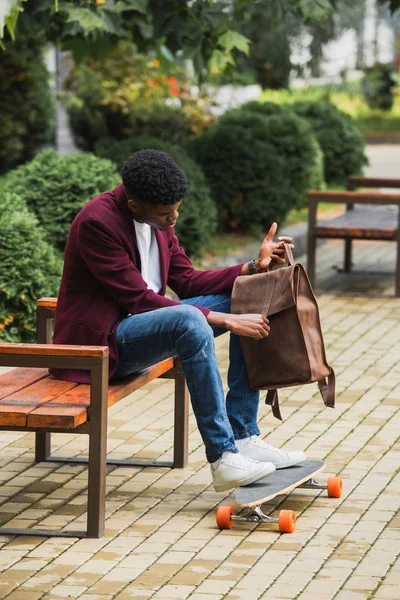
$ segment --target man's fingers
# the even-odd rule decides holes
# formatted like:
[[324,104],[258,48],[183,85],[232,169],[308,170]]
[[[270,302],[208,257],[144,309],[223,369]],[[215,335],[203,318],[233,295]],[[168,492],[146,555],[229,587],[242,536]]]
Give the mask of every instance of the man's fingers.
[[280,242],[291,243],[293,240],[293,238],[288,236],[278,236],[278,240],[282,241]]
[[271,226],[265,238],[264,239],[263,243],[270,242],[272,241],[276,233],[278,225],[275,221]]
[[279,255],[273,254],[271,256],[272,260],[273,259],[277,262],[282,264],[286,262],[286,258]]

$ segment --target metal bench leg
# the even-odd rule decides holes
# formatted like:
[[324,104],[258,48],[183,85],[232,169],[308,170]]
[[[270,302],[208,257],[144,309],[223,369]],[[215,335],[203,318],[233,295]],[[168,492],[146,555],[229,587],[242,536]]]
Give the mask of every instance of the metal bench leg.
[[87,536],[90,538],[98,538],[103,535],[105,527],[105,509],[106,475],[107,432],[108,376],[108,368],[94,367],[91,371],[90,423],[89,446],[88,500],[87,509]]
[[344,265],[344,272],[349,272],[351,271],[352,261],[352,239],[350,238],[346,238],[345,241]]
[[307,272],[310,282],[313,287],[315,286],[315,264],[316,242],[316,238],[314,230],[316,223],[317,204],[318,204],[317,200],[309,197],[308,231],[308,237],[307,260]]
[[188,437],[189,397],[184,375],[179,361],[176,359],[175,376],[175,390],[174,413],[174,441],[173,468],[185,468],[188,463]]
[[47,433],[35,433],[35,461],[38,462],[49,460],[51,452],[51,434],[46,432]]
[[316,238],[314,234],[309,229],[308,238],[308,243],[307,266],[307,272],[310,282],[313,287],[315,286],[315,265],[316,243]]
[[395,282],[395,295],[396,297],[400,297],[400,205],[398,208],[398,213],[397,236],[397,256],[396,261]]

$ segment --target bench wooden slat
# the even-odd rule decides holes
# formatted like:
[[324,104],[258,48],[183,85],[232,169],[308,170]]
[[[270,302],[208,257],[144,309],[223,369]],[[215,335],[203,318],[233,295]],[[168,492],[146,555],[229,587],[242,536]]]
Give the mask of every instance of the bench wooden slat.
[[48,376],[48,370],[41,368],[14,368],[14,369],[0,376],[0,400],[18,391],[23,389],[32,384]]
[[47,403],[45,406],[41,406],[27,415],[27,426],[37,428],[46,428],[73,429],[86,422],[87,420],[87,411],[86,407],[74,406],[51,405],[51,403]]
[[79,384],[60,380],[50,377],[47,372],[48,376],[26,388],[19,390],[12,394],[5,397],[0,404],[0,423],[5,426],[11,424],[23,427],[27,426],[27,420],[28,414],[35,410],[39,406],[45,404],[54,398],[77,386]]
[[321,222],[314,226],[314,230],[319,237],[351,237],[359,239],[396,240],[397,228],[398,208],[389,206],[381,207],[356,206],[353,210],[348,211],[339,216],[329,220]]
[[114,383],[109,385],[108,398],[108,406],[111,406],[129,394],[137,390],[166,372],[173,368],[174,364],[174,359],[170,358],[146,369],[139,374],[125,378],[120,382]]
[[[0,404],[0,424],[22,427],[31,427],[71,429],[87,421],[89,417],[90,397],[90,386],[86,384],[78,384],[56,379],[44,372],[45,379],[34,383],[27,389],[22,389],[6,396]],[[108,406],[111,406],[123,398],[170,370],[174,367],[174,359],[170,358],[144,370],[140,373],[127,377],[116,383],[109,385]],[[23,371],[31,372],[35,369],[23,369]],[[2,389],[2,380],[0,376],[0,389]],[[23,375],[27,379],[27,372]]]

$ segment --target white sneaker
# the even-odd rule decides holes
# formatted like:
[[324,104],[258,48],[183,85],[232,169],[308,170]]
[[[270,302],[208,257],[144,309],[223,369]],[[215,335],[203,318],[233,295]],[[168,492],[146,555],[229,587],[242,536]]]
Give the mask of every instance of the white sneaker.
[[269,462],[259,462],[246,457],[239,453],[234,453],[230,451],[226,451],[219,460],[211,464],[211,469],[214,489],[219,492],[250,484],[266,477],[275,471],[275,466]]
[[306,454],[302,451],[289,452],[277,448],[263,441],[260,436],[254,435],[240,440],[235,440],[235,444],[241,454],[250,459],[257,461],[269,463],[273,463],[277,469],[282,469],[288,467],[293,466],[306,460]]

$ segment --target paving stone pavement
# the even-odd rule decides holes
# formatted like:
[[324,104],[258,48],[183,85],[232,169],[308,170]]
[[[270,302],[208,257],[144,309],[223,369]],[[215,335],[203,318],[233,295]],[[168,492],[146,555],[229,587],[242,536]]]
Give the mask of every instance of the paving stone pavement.
[[[32,537],[0,537],[0,598],[10,600],[58,600],[69,597],[84,600],[180,600],[285,600],[387,600],[400,598],[399,440],[400,374],[400,299],[393,298],[393,277],[387,272],[394,267],[394,243],[358,243],[355,252],[355,267],[370,270],[368,275],[343,276],[331,267],[341,261],[341,243],[330,242],[319,248],[317,290],[328,357],[337,372],[337,409],[325,409],[314,384],[281,391],[283,424],[273,419],[269,409],[260,404],[260,423],[263,436],[277,446],[306,450],[309,458],[326,460],[327,467],[320,480],[334,474],[343,477],[344,491],[341,499],[329,499],[324,492],[300,490],[267,503],[265,511],[274,516],[281,507],[295,510],[299,519],[295,533],[281,535],[274,526],[237,523],[231,531],[219,531],[214,523],[216,506],[234,502],[230,493],[216,493],[210,485],[210,474],[193,415],[190,419],[190,465],[185,469],[108,467],[106,533],[100,540]],[[33,462],[33,434],[2,432],[0,439],[0,520],[10,526],[84,527],[87,473],[82,465]],[[147,458],[164,458],[171,453],[173,433],[172,383],[166,380],[151,383],[110,409],[108,453],[117,458],[128,458],[134,453]],[[58,434],[52,436],[55,455],[81,455],[87,451],[87,437]],[[215,340],[222,373],[226,374],[228,358],[228,336]]]

